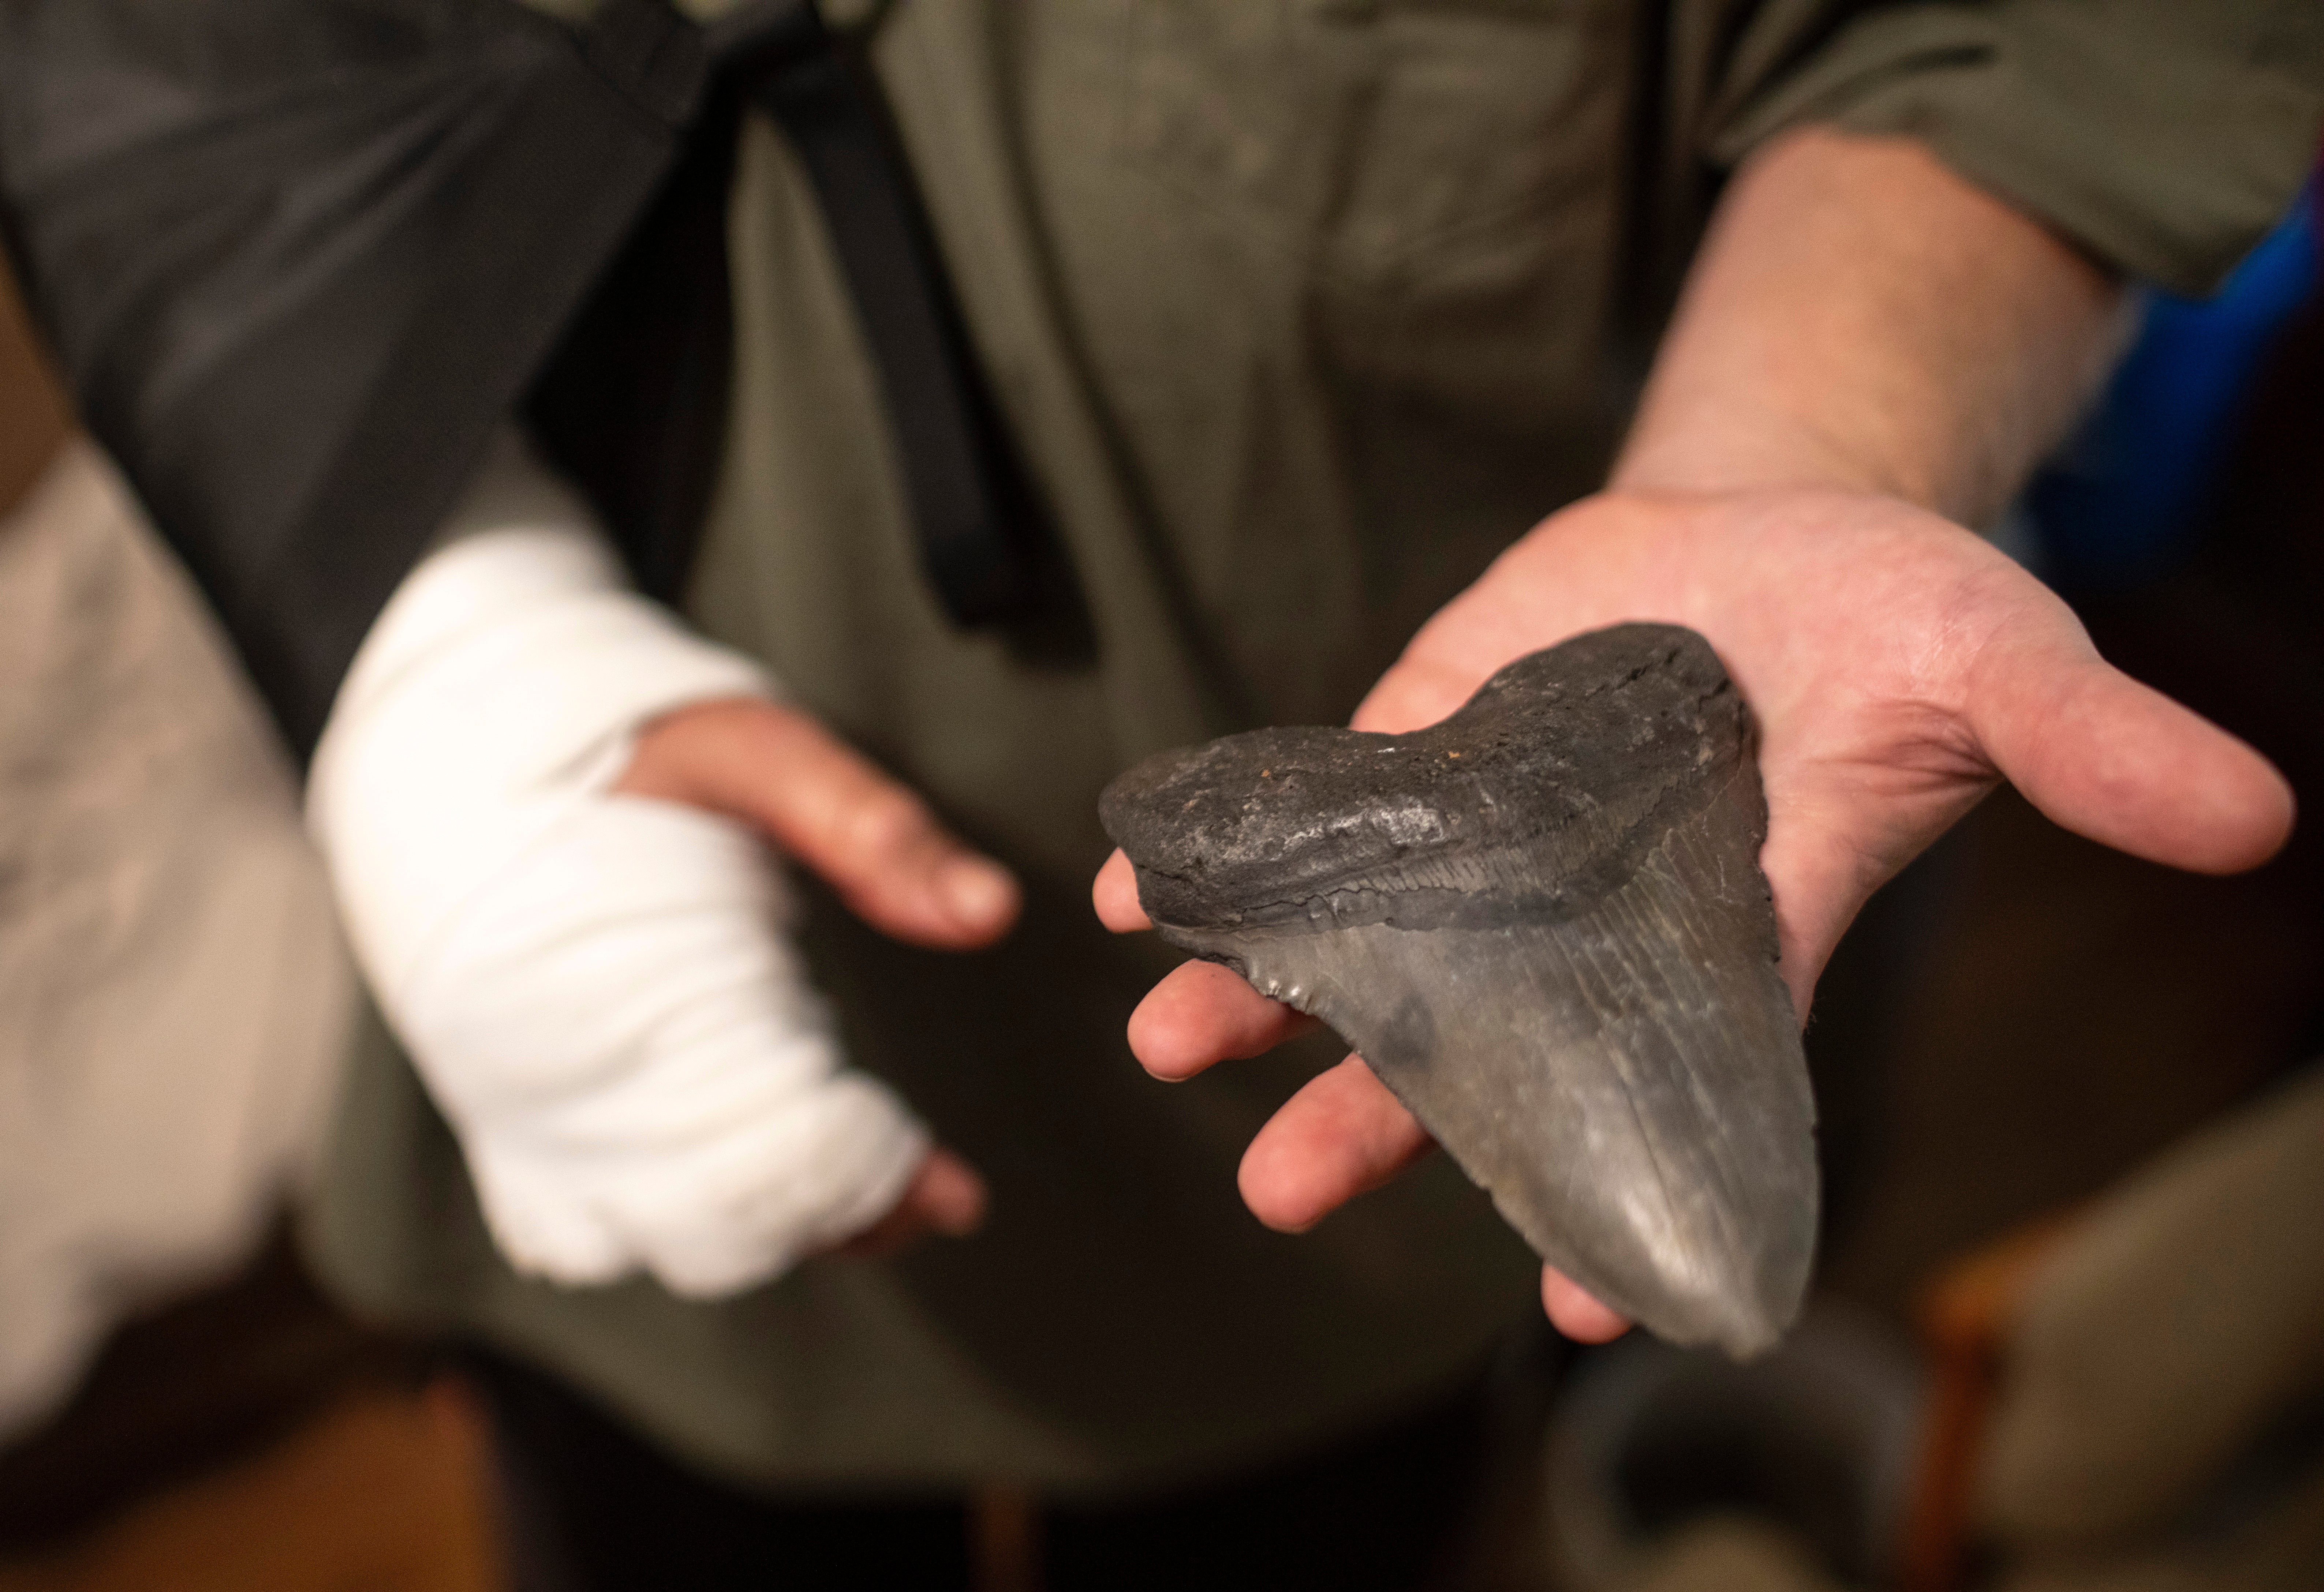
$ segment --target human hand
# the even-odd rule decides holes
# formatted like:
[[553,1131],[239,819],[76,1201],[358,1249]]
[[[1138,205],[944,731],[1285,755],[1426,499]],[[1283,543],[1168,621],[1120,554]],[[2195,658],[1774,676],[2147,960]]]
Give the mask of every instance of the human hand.
[[1019,908],[1019,888],[1007,871],[948,834],[918,799],[795,707],[753,696],[693,704],[660,716],[643,728],[614,792],[686,805],[733,819],[763,834],[778,850],[824,879],[859,917],[893,938],[937,949],[967,950],[991,943],[1008,932]]
[[850,1067],[788,934],[793,906],[773,848],[799,858],[875,927],[923,945],[967,948],[1003,934],[1018,908],[1013,881],[944,834],[921,804],[796,710],[766,700],[771,686],[751,661],[694,635],[632,590],[585,508],[505,437],[431,555],[398,587],[342,686],[309,775],[308,819],[329,865],[351,941],[381,1006],[460,1142],[487,1226],[517,1268],[566,1284],[606,1283],[641,1268],[680,1294],[713,1297],[766,1282],[810,1253],[885,1251],[925,1231],[965,1232],[982,1215],[982,1186],[880,1081]]
[[982,1180],[969,1164],[944,1147],[935,1146],[923,1158],[903,1194],[885,1216],[826,1252],[854,1258],[875,1258],[895,1254],[926,1235],[965,1237],[982,1225],[988,1197]]
[[[2205,872],[2229,872],[2264,861],[2289,833],[2292,797],[2281,777],[2249,748],[2103,663],[2065,604],[1997,549],[1934,514],[1874,493],[1780,488],[1725,493],[1608,492],[1576,504],[1537,527],[1423,629],[1357,711],[1355,728],[1396,732],[1441,720],[1507,661],[1577,633],[1632,619],[1686,624],[1709,639],[1758,718],[1770,827],[1761,860],[1774,893],[1784,976],[1803,1020],[1821,967],[1868,896],[2005,778],[2065,827],[2147,859]],[[1429,1147],[1425,1133],[1355,1057],[1305,1086],[1258,1135],[1240,1167],[1245,1201],[1269,1226],[1298,1231],[1353,1195],[1384,1182]],[[1179,1080],[1223,1059],[1256,1054],[1309,1025],[1219,967],[1194,962],[1164,979],[1130,1019],[1130,1044],[1150,1072]],[[1591,1341],[1620,1331],[1623,1322],[1556,1273],[1545,1272],[1544,1304],[1562,1331]],[[1127,860],[1116,854],[1096,882],[1099,916],[1116,931],[1146,927]]]
[[[615,792],[693,805],[746,824],[825,880],[860,917],[895,938],[939,949],[972,950],[1003,936],[1019,910],[1019,888],[1008,872],[946,833],[919,801],[798,710],[754,697],[690,704],[645,727]],[[988,1199],[982,1180],[968,1163],[940,1146],[931,1146],[896,1204],[871,1226],[832,1247],[829,1252],[862,1258],[893,1254],[925,1235],[965,1236],[981,1225]]]

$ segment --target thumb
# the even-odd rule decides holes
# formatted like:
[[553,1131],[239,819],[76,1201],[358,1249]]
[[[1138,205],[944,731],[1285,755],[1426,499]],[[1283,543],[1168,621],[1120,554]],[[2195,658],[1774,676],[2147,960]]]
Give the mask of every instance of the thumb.
[[1461,707],[1491,671],[1475,674],[1474,677],[1433,656],[1415,656],[1413,648],[1384,674],[1359,705],[1351,721],[1351,729],[1385,733],[1400,733],[1436,723]]
[[724,814],[761,830],[788,854],[826,881],[858,916],[882,932],[914,943],[963,949],[989,943],[1006,931],[1018,915],[1020,893],[1007,870],[965,847],[939,824],[922,801],[798,710],[754,698],[702,704],[665,716],[641,732],[632,765],[615,788],[624,793],[679,801]]
[[2231,873],[2259,866],[2283,846],[2293,824],[2294,796],[2282,775],[2254,748],[2103,661],[2076,621],[2061,612],[2044,623],[2034,615],[1998,635],[1978,660],[1969,699],[1969,725],[1994,765],[2045,814],[2069,830],[2141,858],[2201,873]]

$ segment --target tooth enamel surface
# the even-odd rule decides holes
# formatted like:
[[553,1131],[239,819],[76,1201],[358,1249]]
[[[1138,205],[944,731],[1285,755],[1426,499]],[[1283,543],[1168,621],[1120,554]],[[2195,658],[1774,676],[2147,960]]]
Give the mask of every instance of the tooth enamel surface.
[[1756,860],[1766,826],[1750,716],[1706,643],[1676,627],[1633,625],[1591,634],[1511,664],[1443,723],[1397,738],[1319,729],[1262,731],[1148,760],[1108,788],[1101,814],[1137,868],[1142,902],[1167,940],[1239,970],[1261,991],[1319,1017],[1354,1045],[1542,1256],[1604,1301],[1667,1338],[1749,1355],[1772,1344],[1798,1311],[1811,1266],[1817,1209],[1812,1110],[1795,1017],[1776,970],[1773,909]]

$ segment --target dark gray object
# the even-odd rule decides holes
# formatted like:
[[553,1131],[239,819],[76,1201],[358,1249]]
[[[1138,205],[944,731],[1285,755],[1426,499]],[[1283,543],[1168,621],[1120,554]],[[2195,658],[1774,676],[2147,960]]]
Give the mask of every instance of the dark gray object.
[[1756,861],[1767,824],[1750,713],[1706,641],[1681,628],[1634,623],[1588,634],[1509,664],[1439,725],[1394,737],[1329,728],[1264,729],[1148,759],[1113,782],[1100,801],[1104,826],[1135,865],[1141,903],[1167,942],[1236,970],[1262,993],[1322,1018],[1351,1044],[1544,1257],[1600,1299],[1668,1339],[1751,1355],[1773,1344],[1799,1311],[1818,1223],[1813,1109],[1795,1013],[1779,976],[1771,894]]
[[605,0],[571,29],[515,0],[0,0],[0,243],[88,424],[212,604],[296,752],[309,753],[358,644],[475,470],[495,425],[521,412],[548,455],[595,503],[648,595],[681,595],[724,443],[731,340],[724,230],[736,134],[747,99],[777,117],[810,179],[879,374],[924,568],[947,616],[1074,656],[1079,598],[983,380],[860,40],[826,30],[812,0],[740,0],[700,29],[665,0]]

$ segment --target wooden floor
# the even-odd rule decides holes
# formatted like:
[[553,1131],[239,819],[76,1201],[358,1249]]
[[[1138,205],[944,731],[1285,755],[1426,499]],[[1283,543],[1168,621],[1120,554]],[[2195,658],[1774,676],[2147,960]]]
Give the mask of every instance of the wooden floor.
[[473,1411],[448,1381],[420,1391],[374,1386],[347,1391],[283,1437],[131,1504],[66,1541],[0,1562],[0,1592],[489,1592],[504,1586],[485,1499],[489,1496],[482,1430]]

